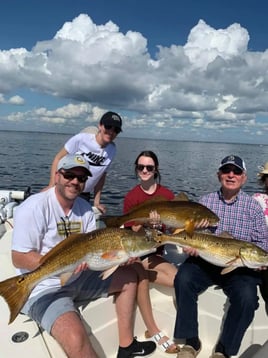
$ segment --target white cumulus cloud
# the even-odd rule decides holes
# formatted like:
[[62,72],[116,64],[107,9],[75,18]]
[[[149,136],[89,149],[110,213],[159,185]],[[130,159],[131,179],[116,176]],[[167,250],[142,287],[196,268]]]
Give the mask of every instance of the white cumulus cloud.
[[[4,106],[8,102],[18,106],[24,104],[24,99],[16,94],[17,90],[22,88],[56,98],[61,98],[71,103],[52,110],[39,106],[20,115],[16,112],[0,117],[6,121],[27,121],[62,124],[62,128],[67,123],[77,129],[96,121],[105,109],[114,109],[127,114],[124,133],[139,128],[153,135],[152,124],[164,130],[167,136],[175,135],[173,129],[192,126],[207,129],[207,135],[213,137],[216,127],[241,128],[254,123],[251,127],[252,132],[258,131],[258,116],[266,117],[268,113],[267,99],[268,89],[268,51],[260,52],[248,51],[248,45],[250,36],[247,30],[236,22],[223,29],[215,29],[201,19],[190,31],[186,44],[174,44],[169,47],[159,46],[154,57],[148,51],[146,38],[140,32],[130,31],[122,33],[117,25],[112,21],[99,25],[95,24],[87,14],[81,14],[71,21],[67,22],[58,30],[53,38],[38,42],[31,51],[21,48],[0,51],[0,77],[5,80],[0,81],[0,105]],[[262,133],[266,134],[267,128],[263,127]]]

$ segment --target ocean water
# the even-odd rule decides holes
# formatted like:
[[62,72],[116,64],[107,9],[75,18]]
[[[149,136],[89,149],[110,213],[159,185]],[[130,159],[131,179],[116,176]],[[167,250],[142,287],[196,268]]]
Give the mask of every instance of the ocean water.
[[[108,174],[102,196],[102,201],[107,207],[107,214],[121,214],[124,195],[138,182],[134,172],[134,162],[138,154],[143,150],[153,150],[159,158],[161,178],[161,183],[171,189],[174,193],[185,192],[191,200],[197,201],[200,196],[218,188],[217,169],[222,158],[230,154],[239,155],[245,160],[248,172],[248,179],[244,189],[247,193],[252,194],[260,189],[257,180],[258,167],[268,160],[268,145],[239,144],[157,140],[125,138],[119,136],[116,140],[117,148],[117,155]],[[70,136],[65,134],[6,131],[0,131],[0,141],[1,145],[0,156],[0,189],[11,190],[25,190],[30,186],[33,193],[37,192],[48,184],[50,173],[50,166],[55,155]]]

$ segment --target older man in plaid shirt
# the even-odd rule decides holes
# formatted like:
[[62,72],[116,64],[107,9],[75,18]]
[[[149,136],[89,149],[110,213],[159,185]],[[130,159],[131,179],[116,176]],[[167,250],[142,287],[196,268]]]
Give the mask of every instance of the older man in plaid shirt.
[[[210,286],[215,284],[220,286],[229,299],[230,304],[219,339],[211,358],[228,358],[237,353],[246,330],[254,318],[255,311],[258,307],[257,287],[261,282],[260,272],[245,267],[237,269],[225,275],[221,275],[222,268],[209,263],[200,258],[195,250],[188,249],[189,258],[181,265],[174,282],[178,309],[174,334],[175,338],[186,338],[186,343],[178,354],[177,358],[192,358],[197,356],[201,349],[201,344],[198,334],[198,322],[197,305],[198,295]],[[239,156],[231,155],[224,158],[221,163],[217,175],[222,188],[201,198],[200,203],[206,206],[217,214],[220,219],[217,227],[213,228],[216,235],[226,231],[235,238],[253,243],[268,251],[268,232],[264,215],[260,206],[254,199],[241,190],[247,179],[246,167],[244,162]]]

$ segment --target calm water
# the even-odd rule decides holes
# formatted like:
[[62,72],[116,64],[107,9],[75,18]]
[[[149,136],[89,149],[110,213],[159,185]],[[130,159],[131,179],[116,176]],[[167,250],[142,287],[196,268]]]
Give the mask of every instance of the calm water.
[[[217,143],[185,142],[119,138],[115,139],[117,144],[117,156],[108,174],[101,201],[106,204],[108,209],[108,214],[121,214],[123,198],[127,191],[137,183],[134,173],[133,162],[138,154],[145,149],[154,151],[158,156],[160,163],[161,183],[177,193],[185,191],[192,200],[197,200],[199,196],[218,188],[216,172],[222,158],[229,154],[235,154],[240,156],[245,160],[248,171],[248,180],[243,190],[251,194],[259,189],[256,177],[258,166],[268,160],[268,145],[229,144]],[[48,184],[51,163],[56,153],[70,136],[65,134],[36,133],[8,131],[0,131],[0,141],[1,145],[0,156],[0,189],[23,190],[30,186],[32,192],[37,192]]]

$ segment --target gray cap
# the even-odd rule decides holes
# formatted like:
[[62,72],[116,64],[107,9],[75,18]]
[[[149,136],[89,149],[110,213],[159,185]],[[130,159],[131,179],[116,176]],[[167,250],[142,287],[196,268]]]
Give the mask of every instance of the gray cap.
[[71,169],[76,167],[80,167],[86,169],[88,176],[92,176],[91,172],[90,171],[90,167],[89,163],[85,160],[83,156],[79,154],[67,154],[59,160],[57,167],[57,170],[63,169],[66,170]]

